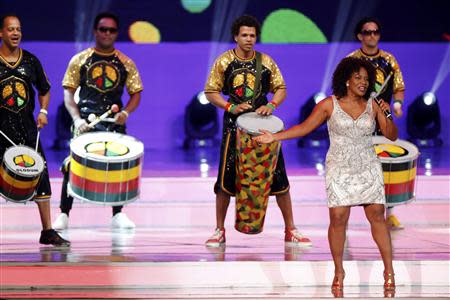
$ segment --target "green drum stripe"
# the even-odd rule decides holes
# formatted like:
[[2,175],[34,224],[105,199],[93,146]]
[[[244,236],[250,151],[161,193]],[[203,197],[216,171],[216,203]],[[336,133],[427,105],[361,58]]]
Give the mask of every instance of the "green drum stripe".
[[392,204],[399,204],[404,203],[408,201],[414,197],[414,193],[412,192],[408,192],[406,193],[394,195],[386,195],[386,201],[387,205]]
[[[117,162],[101,162],[88,159],[81,157],[72,152],[71,154],[72,158],[80,164],[87,167],[98,170],[107,170],[111,171],[120,170],[125,170],[130,169],[136,166],[140,165],[140,157],[131,161]],[[105,159],[107,158],[106,156]]]
[[402,163],[391,163],[383,162],[382,160],[382,168],[384,172],[397,171],[403,171],[407,170],[412,169],[416,166],[416,160],[411,161]]
[[99,204],[106,203],[111,203],[125,201],[135,198],[138,194],[138,190],[128,191],[130,192],[126,193],[107,194],[105,198],[105,193],[98,193],[87,191],[78,187],[78,186],[71,185],[71,189],[78,195],[89,200],[94,202],[98,202]]

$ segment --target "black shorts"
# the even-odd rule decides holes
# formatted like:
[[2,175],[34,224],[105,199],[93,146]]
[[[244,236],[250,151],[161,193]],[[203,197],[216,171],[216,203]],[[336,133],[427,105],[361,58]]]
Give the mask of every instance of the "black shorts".
[[[236,127],[235,123],[236,117],[225,112],[224,119],[223,134],[220,155],[220,161],[217,180],[214,187],[214,192],[217,193],[221,190],[231,196],[235,196],[236,192]],[[280,149],[278,156],[277,164],[273,176],[273,180],[271,186],[271,195],[283,194],[289,191],[289,181],[286,172],[282,149]]]

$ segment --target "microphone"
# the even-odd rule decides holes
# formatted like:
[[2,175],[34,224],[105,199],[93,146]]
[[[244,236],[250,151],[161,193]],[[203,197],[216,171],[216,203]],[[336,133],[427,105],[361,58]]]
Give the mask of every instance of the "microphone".
[[[377,98],[377,94],[376,92],[372,92],[370,95],[370,99],[371,97],[380,107],[381,109],[381,100]],[[393,120],[391,112],[388,110],[383,110],[382,108],[382,110],[384,114],[388,119],[392,121]]]

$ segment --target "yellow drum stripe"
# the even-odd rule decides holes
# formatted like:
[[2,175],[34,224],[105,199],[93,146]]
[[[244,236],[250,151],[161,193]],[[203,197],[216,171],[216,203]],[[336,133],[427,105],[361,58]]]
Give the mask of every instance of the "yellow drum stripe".
[[384,178],[384,183],[387,184],[394,184],[408,182],[412,180],[416,177],[416,168],[415,168],[407,170],[391,172],[383,172]]
[[40,176],[37,176],[37,178],[31,181],[21,181],[10,176],[5,169],[1,165],[0,170],[0,175],[3,179],[6,182],[10,185],[16,187],[20,189],[27,189],[36,186]]
[[130,169],[119,170],[111,171],[99,170],[87,167],[78,163],[78,162],[71,158],[70,167],[70,171],[80,177],[91,181],[98,182],[108,182],[112,183],[117,182],[123,182],[131,180],[139,177],[140,173],[140,165],[134,167]]

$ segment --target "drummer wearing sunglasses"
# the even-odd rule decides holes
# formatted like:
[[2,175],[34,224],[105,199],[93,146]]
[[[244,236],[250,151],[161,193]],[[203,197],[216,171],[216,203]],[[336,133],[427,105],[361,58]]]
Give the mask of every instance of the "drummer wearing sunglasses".
[[[21,22],[17,16],[9,14],[0,17],[0,36],[1,40],[0,57],[0,129],[8,138],[0,136],[0,165],[7,147],[11,147],[11,141],[17,145],[24,145],[35,149],[45,159],[44,152],[40,145],[36,148],[38,129],[47,125],[47,110],[49,103],[50,91],[50,85],[39,59],[29,52],[19,47],[22,36]],[[36,195],[32,198],[38,206],[42,227],[40,239],[40,244],[49,244],[57,246],[69,246],[70,242],[62,238],[51,226],[50,205],[51,189],[47,167],[41,174],[36,189]],[[38,100],[41,108],[36,121],[34,117],[35,101],[35,89],[38,93]],[[11,177],[5,176],[1,180],[12,181],[8,183],[15,187],[17,182]]]
[[[400,67],[394,55],[379,48],[379,44],[381,33],[381,26],[379,21],[372,17],[365,17],[359,21],[355,28],[354,32],[356,39],[361,42],[361,48],[348,55],[350,56],[365,59],[372,63],[376,70],[375,92],[381,92],[378,98],[383,100],[390,104],[393,97],[393,112],[396,117],[400,117],[404,114],[402,109],[404,100],[405,85]],[[393,213],[393,207],[388,207],[387,211],[387,222],[391,229],[403,229],[403,225],[399,221]],[[385,80],[389,80],[386,85],[386,87],[383,91],[379,91]],[[377,130],[377,134],[380,135],[380,130]]]
[[[115,48],[115,42],[118,36],[119,26],[119,20],[117,16],[108,12],[104,12],[97,15],[94,21],[93,34],[95,38],[95,47],[88,48],[77,54],[70,61],[62,83],[64,90],[64,99],[65,105],[73,120],[73,134],[78,135],[90,131],[111,131],[126,134],[125,124],[133,111],[138,107],[143,87],[139,73],[133,61],[120,51]],[[67,229],[69,222],[69,213],[72,207],[73,199],[67,192],[67,184],[69,180],[69,164],[67,158],[62,167],[64,178],[60,205],[61,213],[53,224],[54,228],[60,230]],[[111,223],[112,228],[134,228],[135,224],[122,211],[123,206],[113,206],[113,217]],[[113,122],[100,121],[92,129],[88,125],[89,115],[101,116],[115,105],[121,110],[114,114]],[[129,93],[129,101],[125,104],[121,100],[124,88]],[[75,102],[75,92],[79,88],[79,101]]]

